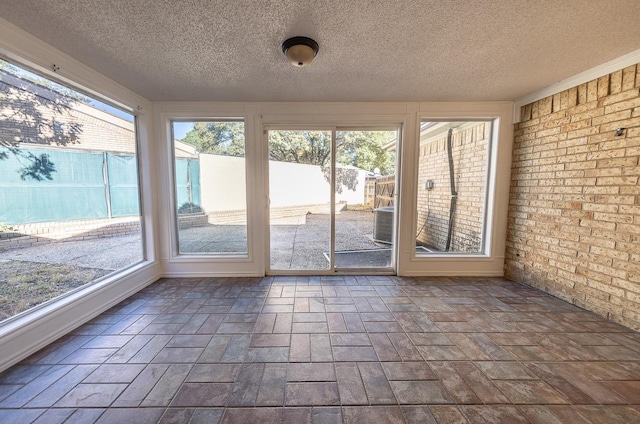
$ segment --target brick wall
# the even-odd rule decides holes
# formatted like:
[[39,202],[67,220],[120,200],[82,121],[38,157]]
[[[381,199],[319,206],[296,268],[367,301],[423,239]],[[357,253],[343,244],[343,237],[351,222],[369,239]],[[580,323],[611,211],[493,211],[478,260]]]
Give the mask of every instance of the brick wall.
[[133,123],[107,113],[27,80],[21,79],[0,70],[0,143],[15,143],[44,146],[56,146],[74,149],[130,153],[135,153],[135,136]]
[[[522,107],[522,121],[515,125],[515,131],[505,270],[506,276],[546,291],[560,298],[635,329],[640,328],[640,167],[640,65],[629,67]],[[617,128],[626,128],[621,135],[616,135]]]
[[46,244],[56,241],[77,241],[100,238],[110,237],[132,233],[140,232],[140,220],[137,216],[120,218],[55,222],[38,223],[11,225],[7,230],[0,232],[0,252]]
[[[454,173],[456,189],[458,196],[456,202],[450,251],[472,253],[481,251],[482,230],[487,166],[487,149],[491,124],[486,122],[468,124],[452,132],[452,149],[454,161]],[[439,250],[445,250],[447,237],[451,194],[447,145],[447,131],[432,140],[421,141],[419,162],[418,213],[417,227],[419,232],[417,240],[421,243]],[[423,185],[426,180],[431,180],[435,183],[431,190],[426,190]]]

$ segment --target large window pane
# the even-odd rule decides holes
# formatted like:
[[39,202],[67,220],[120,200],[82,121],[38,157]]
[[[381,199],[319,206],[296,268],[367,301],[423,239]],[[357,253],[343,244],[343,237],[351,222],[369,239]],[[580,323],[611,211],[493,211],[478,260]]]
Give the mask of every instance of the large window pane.
[[418,254],[424,254],[448,252],[457,253],[484,253],[485,205],[488,165],[488,156],[492,125],[491,121],[462,121],[439,122],[425,121],[421,123],[420,140],[418,181],[416,250]]
[[135,123],[134,116],[6,62],[0,61],[0,178],[0,320],[4,320],[143,260],[141,234]]
[[247,254],[247,226],[244,123],[240,121],[219,121],[181,122],[175,121],[173,125],[175,199],[178,234],[178,254]]

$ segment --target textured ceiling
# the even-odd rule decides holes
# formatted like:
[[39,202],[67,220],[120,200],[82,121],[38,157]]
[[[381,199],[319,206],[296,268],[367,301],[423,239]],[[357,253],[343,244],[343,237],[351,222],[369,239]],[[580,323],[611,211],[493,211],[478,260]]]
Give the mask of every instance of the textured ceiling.
[[[0,13],[2,17],[148,99],[153,100],[279,101],[457,101],[512,100],[640,48],[640,0],[203,0],[1,0]],[[316,60],[306,68],[291,67],[279,48],[284,39],[296,35],[313,37],[321,46]]]

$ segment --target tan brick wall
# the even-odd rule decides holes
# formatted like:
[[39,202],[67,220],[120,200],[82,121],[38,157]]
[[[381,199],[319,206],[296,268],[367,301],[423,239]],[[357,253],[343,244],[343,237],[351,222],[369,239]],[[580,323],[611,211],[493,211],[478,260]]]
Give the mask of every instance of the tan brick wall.
[[[452,136],[452,149],[454,161],[454,172],[457,195],[450,251],[473,253],[481,251],[484,200],[486,191],[487,151],[491,123],[485,122],[460,131],[454,130]],[[448,227],[451,194],[446,131],[443,136],[429,142],[421,143],[419,160],[418,193],[418,241],[428,246],[445,251]],[[426,191],[423,185],[426,180],[434,181],[434,188]]]
[[[634,65],[522,107],[522,119],[515,127],[505,271],[507,277],[544,290],[560,298],[635,329],[640,329],[640,90],[640,65]],[[620,136],[615,135],[617,128],[626,128]]]

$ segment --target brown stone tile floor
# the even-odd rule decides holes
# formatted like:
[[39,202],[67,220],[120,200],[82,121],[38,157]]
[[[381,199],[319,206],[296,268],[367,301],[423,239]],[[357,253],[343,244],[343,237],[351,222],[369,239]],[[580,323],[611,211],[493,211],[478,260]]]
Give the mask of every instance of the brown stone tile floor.
[[640,423],[640,334],[537,291],[499,278],[335,277],[305,277],[162,279],[0,375],[0,423],[315,423]]

